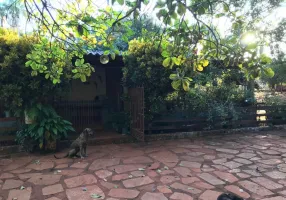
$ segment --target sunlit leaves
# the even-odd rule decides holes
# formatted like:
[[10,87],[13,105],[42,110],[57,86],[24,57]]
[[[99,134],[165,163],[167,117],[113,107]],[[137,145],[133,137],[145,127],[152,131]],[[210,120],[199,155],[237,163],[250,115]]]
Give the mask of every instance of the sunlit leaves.
[[272,59],[264,54],[263,53],[260,57],[261,63],[264,64],[268,64],[272,62]]
[[117,1],[120,5],[124,5],[124,2],[126,1],[122,0],[117,0]]
[[275,75],[273,70],[270,68],[264,68],[263,73],[264,71],[265,75],[269,77],[270,78],[271,78]]
[[172,61],[170,57],[169,57],[165,59],[164,60],[162,64],[164,67],[169,67],[171,65],[171,61]]
[[180,80],[174,80],[171,84],[174,89],[177,90],[180,88],[181,84],[182,81]]
[[186,13],[186,8],[184,4],[182,3],[178,3],[177,13],[180,15],[182,15]]
[[202,60],[201,62],[203,66],[203,67],[207,67],[209,65],[209,61],[207,60]]
[[177,69],[177,73],[175,74],[171,74],[169,78],[172,80],[172,84],[171,82],[172,87],[176,90],[178,90],[182,88],[184,91],[188,91],[190,88],[190,82],[193,80],[189,77],[185,76],[185,72],[181,70]]

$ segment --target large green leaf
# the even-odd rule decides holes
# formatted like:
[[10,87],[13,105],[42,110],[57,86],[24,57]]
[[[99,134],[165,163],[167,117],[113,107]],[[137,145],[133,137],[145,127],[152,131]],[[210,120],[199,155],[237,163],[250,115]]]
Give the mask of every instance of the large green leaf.
[[143,4],[146,5],[149,3],[149,0],[143,0]]
[[228,12],[229,10],[229,6],[226,4],[223,5],[224,11],[224,12]]
[[184,4],[180,3],[178,3],[177,13],[180,15],[182,15],[186,13],[186,8]]
[[260,57],[262,65],[263,64],[268,64],[272,62],[272,59],[264,54],[263,53]]
[[172,57],[173,64],[174,62],[176,65],[180,65],[180,59],[179,59],[176,57]]
[[275,75],[274,71],[270,68],[264,68],[264,70],[263,70],[266,75],[271,78]]
[[37,132],[38,132],[39,137],[43,137],[44,129],[44,127],[40,127]]
[[183,87],[183,88],[185,91],[189,91],[190,87],[189,89],[190,83],[187,79],[185,79],[182,81]]
[[171,84],[174,89],[177,90],[180,88],[181,84],[181,80],[176,80],[171,83]]
[[171,74],[169,78],[172,80],[178,80],[178,78],[179,78],[177,74]]
[[86,82],[86,77],[83,73],[80,77],[80,78],[82,82]]
[[163,62],[163,66],[167,68],[168,67],[170,66],[171,62],[171,58],[170,57],[166,58]]
[[117,2],[121,5],[125,4],[124,3],[124,0],[117,0]]
[[164,58],[165,56],[165,58],[170,56],[169,52],[168,52],[164,50],[161,54]]
[[76,59],[75,63],[75,67],[76,65],[78,67],[82,65],[82,63],[81,59]]

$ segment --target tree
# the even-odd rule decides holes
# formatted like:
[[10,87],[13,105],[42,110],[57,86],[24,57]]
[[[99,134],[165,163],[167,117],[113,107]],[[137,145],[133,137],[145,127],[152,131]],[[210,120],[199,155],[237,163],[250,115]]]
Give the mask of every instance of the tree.
[[[158,42],[163,58],[162,65],[171,69],[178,69],[172,77],[175,88],[179,85],[179,80],[191,80],[194,71],[201,71],[213,60],[223,60],[225,66],[238,66],[246,75],[247,79],[253,79],[264,73],[273,76],[273,71],[265,66],[272,61],[266,55],[260,54],[258,50],[267,43],[264,30],[256,30],[259,24],[264,22],[263,17],[279,5],[282,0],[225,0],[221,1],[213,0],[158,0],[156,6],[157,18],[163,22],[162,26],[163,30],[149,36],[151,40]],[[99,45],[106,49],[101,59],[103,63],[108,62],[110,56],[113,60],[116,55],[121,53],[116,45],[115,38],[122,37],[125,42],[134,33],[127,28],[132,24],[130,17],[137,19],[140,15],[140,8],[150,2],[146,0],[115,0],[111,3],[125,4],[130,8],[125,12],[117,12],[110,8],[104,9],[99,9],[92,5],[92,1],[69,0],[65,6],[60,8],[56,7],[50,2],[42,0],[36,3],[32,0],[24,0],[25,7],[29,17],[34,19],[38,23],[40,36],[48,36],[47,40],[37,45],[29,58],[28,66],[32,67],[34,73],[42,73],[56,84],[60,82],[63,66],[61,61],[67,59],[78,58],[76,63],[69,66],[72,70],[72,78],[80,78],[83,82],[93,69],[82,58],[89,48],[94,48]],[[231,29],[226,37],[222,37],[216,25],[213,22],[215,18],[228,17]],[[248,37],[249,33],[260,39],[254,43],[246,44],[241,43],[242,39]],[[57,57],[55,63],[51,68],[47,67],[47,62],[53,57]],[[187,91],[189,86],[189,81],[185,81],[181,86]],[[46,58],[46,54],[40,53],[48,50],[50,57]],[[163,40],[169,41],[163,44]],[[52,41],[53,45],[49,45]]]

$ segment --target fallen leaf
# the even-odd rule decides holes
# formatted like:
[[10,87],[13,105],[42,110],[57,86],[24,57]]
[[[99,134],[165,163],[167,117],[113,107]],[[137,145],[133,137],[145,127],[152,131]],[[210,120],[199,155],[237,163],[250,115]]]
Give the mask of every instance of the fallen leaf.
[[93,194],[92,193],[91,198],[96,199],[102,199],[102,196],[98,194]]

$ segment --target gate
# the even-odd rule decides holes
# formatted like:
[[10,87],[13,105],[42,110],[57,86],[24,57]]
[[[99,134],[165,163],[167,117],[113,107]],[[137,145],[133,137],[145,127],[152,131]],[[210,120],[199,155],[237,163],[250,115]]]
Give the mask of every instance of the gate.
[[130,103],[131,123],[130,129],[131,135],[141,142],[144,142],[144,89],[143,87],[139,87],[137,88],[131,88],[129,89]]

